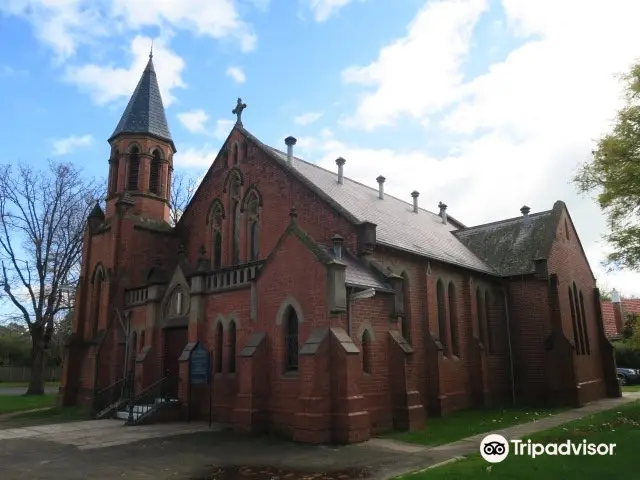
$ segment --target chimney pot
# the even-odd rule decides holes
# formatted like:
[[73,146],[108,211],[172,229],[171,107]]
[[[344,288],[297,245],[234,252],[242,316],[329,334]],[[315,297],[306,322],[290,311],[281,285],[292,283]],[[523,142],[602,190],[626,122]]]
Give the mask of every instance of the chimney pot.
[[338,184],[343,184],[344,176],[344,165],[346,162],[345,158],[339,157],[335,161],[338,166]]
[[525,205],[520,209],[520,210],[523,216],[524,224],[527,227],[531,225],[531,220],[529,216],[530,209],[531,208]]
[[413,211],[416,213],[418,213],[418,202],[419,192],[414,190],[411,194],[411,195],[413,199]]
[[619,292],[615,289],[613,289],[611,293],[611,299],[612,303],[621,303],[621,298]]
[[287,163],[290,164],[292,163],[293,153],[293,147],[297,142],[296,138],[292,136],[288,136],[290,137],[285,138],[285,143],[287,147]]
[[445,224],[447,224],[447,215],[446,213],[447,205],[442,202],[439,202],[438,206],[439,210],[439,214],[442,219],[442,223]]
[[380,175],[376,179],[379,185],[379,199],[384,199],[384,183],[386,179],[384,176]]
[[333,248],[334,254],[337,259],[342,259],[342,251],[343,241],[344,241],[343,237],[338,234],[335,234],[332,238]]

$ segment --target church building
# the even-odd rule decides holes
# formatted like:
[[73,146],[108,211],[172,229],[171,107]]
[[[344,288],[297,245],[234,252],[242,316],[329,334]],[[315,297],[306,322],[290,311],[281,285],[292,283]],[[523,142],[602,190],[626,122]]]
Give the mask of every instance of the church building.
[[[108,187],[105,209],[97,205],[87,220],[80,283],[76,296],[72,334],[65,357],[60,403],[90,405],[98,416],[117,415],[131,423],[172,419],[209,419],[240,432],[276,432],[305,443],[358,443],[381,431],[428,429],[429,418],[463,409],[515,404],[579,406],[599,398],[620,396],[613,350],[604,331],[599,291],[567,206],[559,200],[549,210],[534,212],[514,204],[514,218],[468,227],[442,202],[431,211],[416,190],[399,199],[385,192],[385,177],[370,178],[373,187],[349,179],[349,159],[337,158],[331,171],[296,157],[294,136],[287,137],[282,148],[265,145],[241,122],[245,104],[238,98],[235,124],[176,226],[168,222],[175,151],[151,57],[109,142]],[[193,356],[208,352],[208,365],[195,384]]]

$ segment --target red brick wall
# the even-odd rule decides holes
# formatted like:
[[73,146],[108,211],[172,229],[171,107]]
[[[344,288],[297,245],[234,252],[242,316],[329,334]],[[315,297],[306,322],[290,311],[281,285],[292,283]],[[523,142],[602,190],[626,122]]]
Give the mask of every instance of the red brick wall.
[[393,309],[393,298],[392,294],[378,293],[374,298],[352,301],[352,337],[354,342],[361,350],[360,358],[362,362],[362,337],[365,329],[369,330],[371,340],[370,365],[370,373],[363,373],[361,383],[361,392],[365,399],[366,406],[370,416],[371,426],[374,432],[391,429],[393,424],[389,383],[389,330],[397,328],[389,319],[389,314]]
[[[318,242],[329,244],[332,236],[337,233],[344,236],[346,248],[354,248],[356,243],[355,229],[331,207],[323,201],[272,159],[254,146],[249,146],[250,159],[240,158],[239,164],[234,166],[242,172],[244,183],[240,191],[242,199],[250,186],[257,188],[263,200],[260,217],[259,252],[263,258],[272,250],[289,223],[289,212],[294,205],[298,214],[298,222],[305,231]],[[213,246],[213,237],[211,225],[205,225],[205,219],[214,200],[219,199],[223,204],[226,217],[222,228],[223,244],[222,266],[229,265],[231,260],[231,251],[229,240],[231,234],[229,190],[223,192],[225,180],[233,164],[231,154],[228,160],[229,168],[225,169],[222,155],[216,159],[179,223],[179,234],[183,238],[190,260],[195,261],[200,246],[204,245],[207,255],[211,258]],[[240,258],[243,262],[247,257],[247,227],[246,216],[242,215],[240,231]],[[225,146],[242,141],[244,136],[238,131],[234,131]]]
[[589,390],[588,398],[597,398],[604,395],[604,378],[601,358],[602,352],[596,314],[594,304],[595,281],[589,267],[588,262],[581,249],[576,232],[568,215],[564,211],[560,219],[555,239],[548,262],[549,272],[557,274],[559,282],[558,286],[563,330],[566,337],[573,343],[574,339],[568,287],[575,281],[578,292],[582,291],[590,350],[590,355],[574,355],[577,367],[577,381],[583,385],[583,390]]
[[522,279],[509,282],[509,299],[510,303],[512,347],[516,393],[516,401],[525,402],[529,400],[543,402],[546,398],[546,356],[543,343],[551,331],[549,293],[546,281],[531,279]]
[[270,380],[270,394],[268,402],[270,428],[290,434],[295,411],[298,405],[298,377],[284,374],[284,334],[283,325],[277,325],[277,315],[281,305],[290,295],[298,302],[302,310],[303,322],[299,324],[299,346],[305,343],[313,327],[340,326],[339,321],[329,317],[326,301],[326,269],[302,244],[296,237],[289,236],[270,260],[258,281],[258,320],[254,328],[258,331],[266,331],[268,343],[269,368],[267,372]]
[[[470,338],[477,329],[477,316],[475,290],[479,285],[484,293],[487,288],[497,303],[490,308],[489,327],[495,338],[495,351],[488,353],[488,362],[491,396],[496,401],[503,401],[510,391],[510,382],[507,340],[501,290],[499,286],[486,277],[433,261],[429,263],[430,272],[427,276],[427,261],[421,257],[405,255],[379,248],[374,255],[375,260],[385,267],[389,267],[397,274],[405,273],[409,283],[405,314],[410,324],[410,342],[414,350],[414,370],[423,405],[427,405],[429,390],[437,391],[438,387],[428,373],[426,352],[429,344],[425,339],[429,332],[434,338],[438,338],[438,309],[436,287],[438,279],[442,279],[444,290],[444,303],[448,319],[450,309],[448,285],[451,280],[455,287],[455,305],[460,356],[454,357],[449,346],[447,355],[441,354],[438,363],[440,374],[439,392],[446,397],[443,407],[444,412],[470,407],[472,400],[471,380],[472,370],[469,351]],[[400,325],[391,325],[386,319],[393,309],[390,302],[387,313],[380,317],[380,322],[391,328],[401,329]],[[473,280],[471,295],[465,285],[469,277]],[[447,321],[447,339],[451,338],[451,329]]]

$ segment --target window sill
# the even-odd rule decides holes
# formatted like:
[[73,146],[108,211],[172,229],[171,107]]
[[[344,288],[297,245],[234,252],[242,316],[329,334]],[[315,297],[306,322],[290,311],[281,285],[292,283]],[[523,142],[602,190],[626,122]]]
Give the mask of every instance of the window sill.
[[284,373],[283,372],[282,377],[284,379],[295,379],[299,378],[299,372],[297,371],[288,371]]

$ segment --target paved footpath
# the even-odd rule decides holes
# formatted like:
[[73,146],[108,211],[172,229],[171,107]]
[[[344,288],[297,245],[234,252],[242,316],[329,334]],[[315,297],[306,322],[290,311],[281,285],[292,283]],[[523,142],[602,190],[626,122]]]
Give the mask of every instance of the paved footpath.
[[630,393],[624,393],[622,398],[609,398],[596,401],[579,408],[544,417],[539,420],[469,437],[453,443],[432,447],[421,446],[388,439],[373,439],[365,443],[388,449],[394,449],[401,453],[405,453],[406,464],[402,466],[398,465],[380,469],[372,479],[383,480],[417,471],[424,470],[461,459],[470,454],[478,452],[482,439],[490,433],[499,434],[510,440],[525,437],[537,432],[547,430],[558,426],[593,414],[612,409],[624,404],[640,400],[640,391]]

